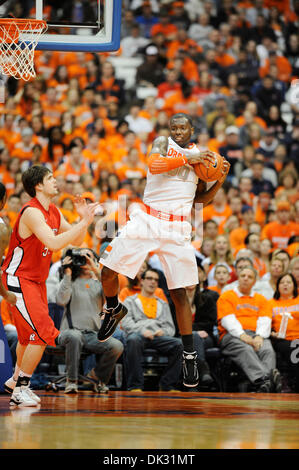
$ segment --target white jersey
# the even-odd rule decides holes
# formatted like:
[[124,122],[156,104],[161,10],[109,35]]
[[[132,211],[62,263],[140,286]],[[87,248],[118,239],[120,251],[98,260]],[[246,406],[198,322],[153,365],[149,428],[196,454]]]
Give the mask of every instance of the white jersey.
[[[151,174],[149,169],[147,173],[147,181],[144,193],[143,202],[154,209],[162,211],[171,214],[188,216],[190,215],[196,190],[198,179],[193,169],[182,166],[171,171],[159,174]],[[180,156],[191,155],[193,152],[198,151],[194,143],[188,148],[182,148],[178,145],[169,137],[168,142],[167,158],[171,158]]]

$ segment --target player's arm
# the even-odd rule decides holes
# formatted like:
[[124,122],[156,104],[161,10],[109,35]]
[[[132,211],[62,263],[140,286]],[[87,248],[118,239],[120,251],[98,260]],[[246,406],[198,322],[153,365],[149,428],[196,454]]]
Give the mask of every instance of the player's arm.
[[154,140],[150,155],[149,153],[148,165],[150,173],[154,174],[158,174],[167,172],[173,169],[177,168],[186,164],[187,160],[182,157],[166,158],[168,145],[168,140],[165,136],[161,136]]
[[211,202],[218,191],[223,184],[229,171],[230,165],[225,159],[223,164],[222,171],[222,176],[214,185],[210,187],[208,191],[206,190],[207,186],[206,183],[200,180],[197,186],[196,195],[195,193],[194,203],[202,203],[204,207],[208,205]]
[[[76,210],[80,218],[82,219],[87,205],[86,200],[80,196],[76,196],[74,202]],[[59,231],[59,233],[63,233],[69,231],[72,227],[74,225],[69,224],[64,217],[60,211],[61,219],[61,221]],[[82,231],[77,238],[76,238],[72,241],[72,245],[79,246],[81,246],[84,241],[86,233],[86,232]]]
[[79,222],[66,231],[57,235],[55,235],[51,228],[48,226],[42,213],[39,209],[33,208],[27,208],[23,214],[20,221],[23,225],[28,234],[33,233],[50,251],[58,251],[82,237],[84,238],[88,225],[92,222],[97,204],[89,204],[86,209],[84,216]]
[[[4,253],[9,243],[10,238],[11,234],[11,228],[9,227],[5,224],[0,224],[0,264],[2,264]],[[7,291],[2,282],[2,279],[0,275],[0,295],[9,303],[13,305],[15,305],[17,300],[15,294],[11,292]]]
[[214,162],[214,157],[213,152],[209,151],[201,151],[198,149],[197,155],[192,149],[192,153],[189,149],[184,149],[184,155],[178,156],[176,157],[166,158],[167,153],[168,141],[166,137],[161,136],[156,139],[153,144],[148,161],[148,165],[150,173],[154,174],[158,174],[167,172],[182,166],[188,165],[192,163],[198,163],[200,162],[207,166],[209,161]]

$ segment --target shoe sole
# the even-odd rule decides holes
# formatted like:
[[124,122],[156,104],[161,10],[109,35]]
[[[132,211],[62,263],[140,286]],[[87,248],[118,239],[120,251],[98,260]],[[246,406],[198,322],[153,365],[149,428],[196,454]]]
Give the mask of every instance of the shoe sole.
[[17,402],[12,399],[11,399],[9,404],[11,408],[12,407],[31,407],[38,406],[38,403],[34,402],[30,403],[28,402],[23,403],[21,402]]
[[199,385],[199,381],[194,384],[186,384],[184,381],[183,384],[184,386],[189,388],[193,388]]
[[31,399],[36,402],[38,404],[42,403],[41,402],[41,399],[38,397],[34,398]]
[[108,340],[113,334],[116,329],[116,328],[119,323],[125,316],[128,312],[127,308],[124,306],[122,306],[122,309],[118,314],[114,315],[110,314],[108,315],[112,315],[116,321],[114,323],[112,327],[101,337],[100,336],[100,330],[98,333],[98,339],[100,342],[104,342]]

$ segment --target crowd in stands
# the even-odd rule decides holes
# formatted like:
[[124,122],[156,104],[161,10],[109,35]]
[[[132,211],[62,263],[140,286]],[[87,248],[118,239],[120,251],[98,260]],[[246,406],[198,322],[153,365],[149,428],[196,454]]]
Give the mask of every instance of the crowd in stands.
[[[77,52],[35,51],[36,78],[27,83],[10,78],[6,80],[6,101],[0,105],[0,180],[6,185],[8,200],[1,216],[12,228],[20,209],[29,197],[22,188],[21,173],[32,164],[48,165],[56,177],[59,193],[54,201],[70,223],[76,223],[77,217],[73,203],[75,194],[82,194],[87,200],[101,202],[102,211],[88,231],[84,245],[99,255],[128,219],[133,204],[141,203],[146,180],[148,151],[155,136],[169,135],[168,122],[170,115],[179,112],[187,113],[193,118],[194,130],[192,141],[202,149],[210,149],[223,155],[231,165],[227,179],[210,204],[202,210],[203,234],[194,217],[193,244],[200,271],[204,277],[200,288],[191,285],[190,298],[194,314],[194,332],[207,343],[217,344],[224,328],[219,318],[217,335],[217,299],[225,295],[220,307],[222,319],[227,290],[237,289],[242,269],[253,267],[257,273],[253,287],[254,294],[265,296],[273,313],[271,340],[275,350],[286,356],[292,340],[299,339],[299,301],[297,288],[299,277],[299,0],[189,0],[184,1],[158,0],[123,0],[120,50],[100,54]],[[140,58],[141,64],[136,67],[134,85],[128,88],[124,80],[117,78],[116,68],[111,58]],[[167,302],[173,311],[158,256],[151,252],[147,260],[148,265],[159,273],[158,302]],[[142,292],[144,266],[138,278],[133,281],[121,276],[121,300]],[[206,325],[201,323],[201,306],[205,300],[214,303],[213,318],[207,318]],[[2,300],[1,307],[2,320],[10,332],[14,321],[9,315],[9,306]],[[281,318],[280,308],[289,314],[287,333],[278,337]],[[55,275],[63,253],[55,253],[49,280]],[[64,13],[57,9],[56,2],[46,2],[49,17]],[[15,2],[15,10],[21,17],[30,2]],[[92,14],[92,1],[82,0],[85,18]],[[299,377],[297,364],[297,380],[294,388],[299,392]],[[283,287],[287,280],[291,286],[288,291]],[[133,388],[141,388],[140,380]],[[200,358],[205,362],[204,351]]]

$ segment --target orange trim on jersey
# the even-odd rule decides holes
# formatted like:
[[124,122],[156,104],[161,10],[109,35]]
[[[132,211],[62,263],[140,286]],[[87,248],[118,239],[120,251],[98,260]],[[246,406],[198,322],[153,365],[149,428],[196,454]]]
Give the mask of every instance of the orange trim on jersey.
[[173,214],[169,214],[162,211],[158,211],[144,204],[143,203],[140,207],[148,214],[162,220],[173,222],[171,221],[185,221],[187,220],[187,216],[177,216]]

